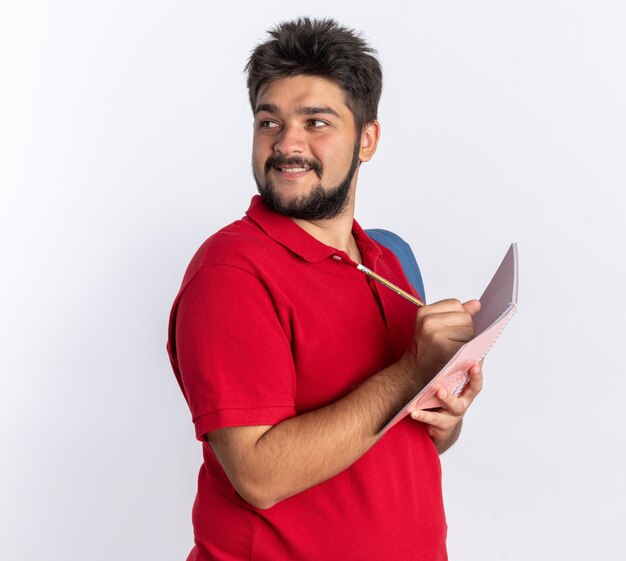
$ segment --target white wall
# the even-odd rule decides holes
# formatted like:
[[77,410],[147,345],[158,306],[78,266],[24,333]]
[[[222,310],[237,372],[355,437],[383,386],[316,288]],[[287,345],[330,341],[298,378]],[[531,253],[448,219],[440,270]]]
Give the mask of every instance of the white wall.
[[0,552],[2,559],[183,560],[192,543],[190,513],[200,455],[188,412],[169,367],[164,348],[168,311],[190,256],[210,233],[241,215],[254,191],[249,168],[251,122],[241,69],[249,52],[272,23],[299,15],[331,16],[364,32],[381,54],[386,79],[380,114],[384,134],[376,158],[362,170],[357,217],[364,226],[393,228],[411,241],[424,272],[430,299],[478,296],[511,240],[519,241],[521,261],[520,311],[488,359],[485,389],[468,415],[462,441],[443,457],[451,559],[478,560],[616,559],[624,556],[624,366],[620,358],[624,337],[625,228],[621,219],[626,181],[626,7],[622,1],[432,2],[389,1],[370,5],[321,0],[305,12],[282,2],[73,1],[4,3],[0,9],[0,284],[2,372],[0,378],[1,443]]

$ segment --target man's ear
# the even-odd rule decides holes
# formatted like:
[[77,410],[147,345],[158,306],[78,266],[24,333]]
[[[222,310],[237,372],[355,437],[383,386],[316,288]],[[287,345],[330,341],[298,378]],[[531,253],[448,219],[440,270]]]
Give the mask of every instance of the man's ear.
[[364,125],[361,133],[359,157],[360,162],[366,162],[370,160],[376,151],[380,134],[380,124],[376,119],[365,124]]

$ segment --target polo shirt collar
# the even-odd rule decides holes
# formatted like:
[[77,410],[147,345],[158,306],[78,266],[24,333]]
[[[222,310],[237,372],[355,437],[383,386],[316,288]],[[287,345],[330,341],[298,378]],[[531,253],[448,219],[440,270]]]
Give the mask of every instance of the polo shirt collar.
[[[260,195],[255,195],[252,199],[246,214],[253,221],[271,238],[305,260],[311,262],[318,262],[329,257],[339,254],[347,256],[342,252],[321,242],[309,234],[289,218],[273,211],[266,206]],[[354,219],[352,230],[365,262],[372,263],[381,255],[380,249],[366,234]]]

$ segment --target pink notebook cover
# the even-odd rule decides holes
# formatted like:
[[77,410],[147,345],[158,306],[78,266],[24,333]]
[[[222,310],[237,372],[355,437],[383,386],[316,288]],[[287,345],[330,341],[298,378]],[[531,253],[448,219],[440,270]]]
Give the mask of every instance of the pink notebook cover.
[[416,410],[443,407],[441,402],[435,395],[443,387],[456,396],[460,395],[468,381],[468,372],[472,365],[480,361],[489,351],[516,311],[518,298],[518,263],[517,244],[513,242],[504,258],[480,299],[481,308],[474,318],[476,336],[472,340],[462,346],[459,350],[433,379],[377,434],[381,436],[404,417]]

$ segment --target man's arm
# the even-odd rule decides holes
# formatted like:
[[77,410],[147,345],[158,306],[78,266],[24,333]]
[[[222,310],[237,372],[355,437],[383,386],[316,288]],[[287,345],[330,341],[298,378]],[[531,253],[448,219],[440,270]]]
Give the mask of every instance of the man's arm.
[[303,491],[336,475],[352,464],[376,442],[376,433],[383,423],[409,399],[415,386],[410,368],[401,361],[370,378],[343,398],[323,408],[290,418],[273,426],[230,427],[208,433],[205,437],[238,493],[249,503],[259,508],[268,508],[282,500]]
[[[477,300],[462,304],[455,300],[446,300],[420,309],[417,315],[414,344],[399,362],[372,376],[345,397],[323,408],[290,418],[273,426],[230,427],[207,433],[205,437],[238,493],[253,506],[264,509],[337,475],[364,454],[376,441],[376,433],[414,394],[418,392],[461,346],[473,337],[474,331],[471,317],[480,308]],[[443,430],[442,439],[452,436]]]

